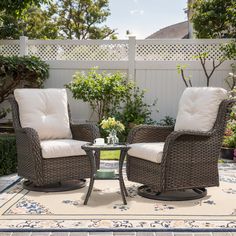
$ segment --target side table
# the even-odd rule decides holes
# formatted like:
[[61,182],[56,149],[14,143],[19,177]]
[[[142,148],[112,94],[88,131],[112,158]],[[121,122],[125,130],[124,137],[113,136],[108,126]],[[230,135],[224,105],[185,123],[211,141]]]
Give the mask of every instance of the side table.
[[112,150],[120,150],[119,167],[119,172],[118,176],[120,187],[121,194],[123,202],[126,206],[127,202],[125,196],[128,196],[128,194],[124,183],[122,171],[124,160],[128,150],[130,149],[130,146],[129,146],[125,144],[119,144],[109,145],[111,144],[103,145],[96,145],[89,143],[91,144],[86,144],[81,147],[86,153],[89,157],[90,161],[91,169],[90,181],[89,186],[86,197],[83,205],[87,205],[88,200],[91,194],[96,176],[96,154],[98,151],[107,150],[105,151]]

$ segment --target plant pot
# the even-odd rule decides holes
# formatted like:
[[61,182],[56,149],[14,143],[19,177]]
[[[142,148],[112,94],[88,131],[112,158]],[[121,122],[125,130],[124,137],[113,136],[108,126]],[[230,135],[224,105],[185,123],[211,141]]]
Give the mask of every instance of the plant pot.
[[233,160],[234,158],[234,148],[230,148],[222,147],[221,150],[221,157],[222,159],[226,159]]

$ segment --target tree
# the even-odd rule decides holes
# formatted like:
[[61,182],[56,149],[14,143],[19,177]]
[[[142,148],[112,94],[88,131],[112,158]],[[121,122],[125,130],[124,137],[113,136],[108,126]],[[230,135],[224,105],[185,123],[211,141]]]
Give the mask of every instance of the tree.
[[103,39],[108,37],[113,38],[115,37],[115,30],[110,29],[109,27],[105,25],[101,27],[97,25],[99,25],[106,21],[107,17],[111,14],[109,10],[108,5],[109,0],[65,0],[61,1],[57,1],[54,6],[57,10],[58,15],[57,22],[60,28],[61,36],[68,39]]
[[36,6],[32,6],[22,11],[25,13],[19,17],[14,15],[3,12],[1,17],[2,23],[0,29],[0,39],[18,39],[22,35],[29,37],[31,39],[54,39],[58,38],[58,30],[57,24],[53,16],[56,12],[54,6],[50,7],[50,10],[41,8]]
[[[6,8],[4,11],[0,12],[0,39],[17,39],[22,35],[27,36],[31,39],[54,39],[58,38],[75,39],[103,39],[109,37],[113,39],[116,38],[115,31],[105,25],[99,26],[104,23],[110,14],[108,6],[108,0],[63,0],[50,2],[41,6],[38,6],[40,2],[46,2],[46,0],[37,1],[35,0],[27,1],[33,4],[23,4],[25,8],[22,7],[20,11],[14,11],[10,8]],[[0,10],[3,9],[4,4],[0,3]]]
[[[6,57],[4,56],[0,56],[0,105],[7,99],[9,95],[13,93],[14,89],[18,87],[42,87],[44,82],[49,76],[48,70],[49,72],[49,66],[39,58],[32,56],[25,56],[21,57],[15,56]],[[8,109],[0,108],[0,119],[6,116]]]
[[[210,80],[212,76],[218,67],[227,60],[233,60],[236,56],[236,41],[234,40],[228,43],[220,45],[220,51],[222,52],[222,56],[217,60],[213,59],[215,58],[209,59],[209,52],[205,51],[206,52],[199,52],[193,57],[196,59],[200,60],[201,65],[203,69],[206,80],[206,86],[209,87],[210,85]],[[192,85],[191,76],[186,76],[184,72],[184,69],[186,69],[186,65],[177,65],[177,70],[181,77],[186,87],[190,87],[194,86]],[[207,70],[206,62],[211,60],[212,64],[211,70]],[[231,88],[234,84],[234,82],[233,81],[233,85],[230,86],[230,82],[226,82]]]
[[190,6],[192,13],[191,19],[195,32],[197,38],[236,38],[236,0],[195,0]]
[[0,11],[3,11],[8,14],[12,15],[17,16],[21,15],[23,11],[33,5],[40,6],[40,4],[44,3],[48,3],[50,1],[46,0],[12,0],[1,0],[0,3]]

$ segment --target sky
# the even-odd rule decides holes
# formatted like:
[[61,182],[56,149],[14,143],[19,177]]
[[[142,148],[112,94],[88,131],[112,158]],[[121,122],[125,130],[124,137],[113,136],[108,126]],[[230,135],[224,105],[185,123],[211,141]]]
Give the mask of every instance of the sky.
[[118,34],[118,39],[127,39],[126,30],[128,30],[139,39],[144,39],[153,33],[167,26],[187,20],[187,15],[183,12],[187,5],[187,0],[109,0],[109,6],[111,14],[108,18],[105,24],[113,29],[117,29],[116,31]]

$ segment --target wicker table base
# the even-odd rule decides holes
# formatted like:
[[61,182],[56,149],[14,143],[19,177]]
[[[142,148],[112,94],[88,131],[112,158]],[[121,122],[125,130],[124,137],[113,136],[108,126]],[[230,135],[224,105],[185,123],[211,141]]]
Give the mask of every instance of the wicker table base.
[[23,184],[23,188],[31,191],[46,192],[55,192],[68,191],[77,189],[81,188],[85,186],[86,180],[82,179],[80,180],[73,180],[61,182],[53,184],[49,184],[44,186],[37,186],[32,182],[28,180],[26,180],[21,184]]
[[146,198],[158,200],[169,201],[182,201],[198,199],[203,197],[207,195],[207,190],[204,188],[200,188],[188,189],[175,191],[161,192],[163,193],[153,191],[149,186],[143,185],[138,188],[138,195],[139,195]]

